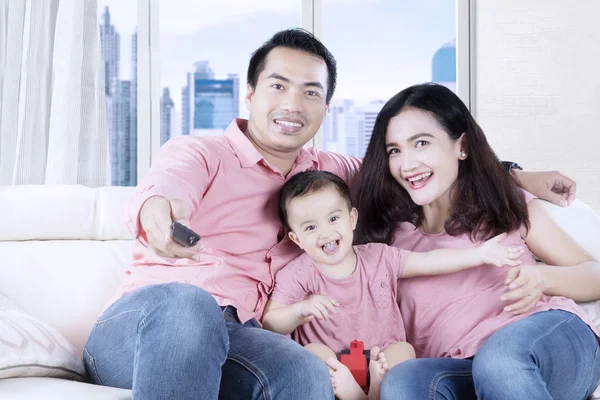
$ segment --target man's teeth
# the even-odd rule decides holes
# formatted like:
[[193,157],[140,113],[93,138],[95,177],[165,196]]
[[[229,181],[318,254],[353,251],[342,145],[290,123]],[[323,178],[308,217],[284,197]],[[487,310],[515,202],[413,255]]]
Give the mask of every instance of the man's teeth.
[[337,242],[337,241],[334,240],[334,241],[327,243],[321,247],[327,248],[330,248],[336,246]]
[[431,176],[432,174],[431,172],[428,172],[421,174],[417,176],[409,178],[407,179],[411,182],[414,182],[420,180],[425,179]]
[[279,120],[275,120],[276,124],[294,128],[301,128],[302,126],[302,124],[293,122]]

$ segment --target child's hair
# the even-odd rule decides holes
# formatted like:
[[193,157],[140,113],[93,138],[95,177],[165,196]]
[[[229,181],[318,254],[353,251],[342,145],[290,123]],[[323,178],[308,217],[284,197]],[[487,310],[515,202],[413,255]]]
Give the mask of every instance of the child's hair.
[[279,207],[279,216],[287,231],[291,230],[288,221],[287,207],[290,201],[295,198],[315,193],[323,190],[329,187],[333,187],[346,202],[349,208],[352,207],[350,191],[346,183],[338,176],[332,173],[325,171],[306,171],[297,174],[286,181],[279,193],[278,203]]

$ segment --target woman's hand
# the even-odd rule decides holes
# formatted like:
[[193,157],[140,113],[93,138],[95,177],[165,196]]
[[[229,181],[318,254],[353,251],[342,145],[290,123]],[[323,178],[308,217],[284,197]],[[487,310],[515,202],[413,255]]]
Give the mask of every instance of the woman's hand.
[[522,265],[517,267],[513,267],[509,270],[505,284],[510,290],[502,296],[501,300],[509,303],[504,309],[504,311],[511,312],[516,315],[525,313],[532,309],[543,294],[544,286],[543,276],[538,266],[534,265]]

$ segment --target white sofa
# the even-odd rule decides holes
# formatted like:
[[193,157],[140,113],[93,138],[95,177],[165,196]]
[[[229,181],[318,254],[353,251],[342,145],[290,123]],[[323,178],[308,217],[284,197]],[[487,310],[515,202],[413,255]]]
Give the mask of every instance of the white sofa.
[[[25,313],[48,324],[62,334],[73,346],[79,356],[95,320],[113,296],[124,274],[124,270],[131,258],[133,238],[123,223],[123,206],[133,192],[133,188],[111,187],[93,189],[80,186],[15,186],[0,188],[0,292],[17,305]],[[131,399],[131,391],[96,386],[76,381],[51,377],[19,377],[0,379],[0,399],[20,400],[25,399],[111,399]],[[599,260],[600,258],[600,217],[580,201],[565,210],[548,204],[548,208],[557,221]],[[598,303],[587,305],[596,321],[600,321],[600,313]]]

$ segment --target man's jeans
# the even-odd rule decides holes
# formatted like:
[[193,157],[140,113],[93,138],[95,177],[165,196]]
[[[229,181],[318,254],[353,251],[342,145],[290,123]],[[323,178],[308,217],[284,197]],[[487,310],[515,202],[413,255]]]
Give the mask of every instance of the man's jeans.
[[240,324],[232,307],[221,308],[206,291],[188,284],[172,283],[144,287],[127,294],[105,311],[94,326],[84,350],[84,361],[91,383],[133,389],[133,399],[178,399],[333,399],[333,392],[327,367],[322,361],[288,338],[260,328],[255,320]]
[[584,400],[593,392],[600,377],[600,361],[598,341],[590,328],[577,316],[561,310],[552,310],[537,313],[516,322],[498,331],[487,340],[472,360],[442,358],[410,360],[395,367],[385,375],[381,390],[381,400],[400,399],[420,400],[473,399],[496,400]]

